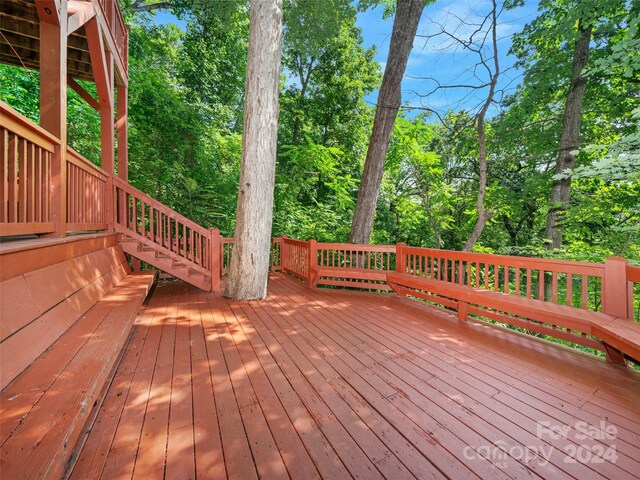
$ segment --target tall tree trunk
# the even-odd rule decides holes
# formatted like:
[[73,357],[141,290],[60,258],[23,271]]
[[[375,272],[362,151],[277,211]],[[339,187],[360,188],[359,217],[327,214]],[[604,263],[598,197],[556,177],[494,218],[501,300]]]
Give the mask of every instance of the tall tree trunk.
[[480,237],[492,213],[485,208],[484,200],[486,195],[487,179],[487,166],[485,120],[486,114],[494,98],[496,86],[500,73],[498,57],[497,34],[497,2],[493,0],[491,13],[492,25],[493,73],[483,59],[482,62],[489,72],[490,78],[489,90],[486,100],[476,118],[476,125],[478,148],[479,172],[479,186],[477,198],[477,211],[478,217],[474,228],[466,242],[462,250],[466,252],[470,252],[477,241]]
[[413,44],[419,22],[426,0],[398,0],[387,61],[379,93],[373,127],[353,218],[349,240],[352,243],[369,243],[371,234],[378,196],[381,184],[386,156],[393,127],[401,101],[401,82]]
[[278,119],[279,109],[279,88],[282,30],[282,0],[251,0],[250,13],[249,43],[245,95],[242,157],[235,231],[234,236],[235,242],[228,279],[225,290],[225,296],[239,300],[249,300],[265,298],[267,291],[274,195]]
[[[580,37],[576,42],[574,48],[572,74],[571,82],[567,96],[564,113],[563,126],[556,166],[556,173],[560,174],[569,169],[574,169],[576,158],[575,151],[580,147],[580,126],[583,101],[586,88],[586,77],[581,73],[588,63],[589,51],[589,45],[591,38],[592,29],[591,25],[586,28],[580,20],[579,25]],[[562,246],[563,235],[560,223],[569,203],[571,183],[571,176],[562,179],[553,181],[550,198],[551,205],[546,220],[545,238],[551,240],[546,246],[550,249],[556,249]]]

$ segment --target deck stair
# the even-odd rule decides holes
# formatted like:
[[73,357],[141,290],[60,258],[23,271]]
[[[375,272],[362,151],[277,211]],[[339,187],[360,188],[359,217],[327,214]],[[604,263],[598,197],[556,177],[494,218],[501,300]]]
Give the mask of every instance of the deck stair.
[[116,229],[121,233],[120,244],[125,253],[174,277],[182,280],[205,291],[211,291],[212,287],[211,260],[212,232],[192,221],[124,182],[114,178],[116,198]]

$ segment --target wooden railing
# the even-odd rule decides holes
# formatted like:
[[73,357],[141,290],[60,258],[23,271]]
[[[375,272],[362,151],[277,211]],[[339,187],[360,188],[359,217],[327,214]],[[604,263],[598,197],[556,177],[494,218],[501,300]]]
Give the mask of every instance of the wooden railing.
[[112,35],[118,55],[122,61],[126,72],[128,63],[128,30],[125,24],[118,1],[110,0],[98,0],[98,3]]
[[2,198],[2,207],[0,211],[0,236],[49,233],[54,231],[51,200],[52,168],[52,157],[60,144],[59,140],[20,114],[4,103],[0,101],[0,116],[2,120],[0,127],[0,198]]
[[604,265],[591,263],[533,258],[471,253],[411,247],[399,244],[400,256],[396,270],[400,272],[468,286],[501,292],[518,296],[572,306],[593,311],[602,311]]
[[627,316],[637,321],[640,321],[640,266],[631,266],[627,265],[626,268],[627,294]]
[[66,156],[67,170],[67,232],[105,230],[109,228],[110,220],[108,216],[108,206],[111,199],[111,193],[109,189],[109,175],[73,150],[68,147]]
[[378,245],[345,244],[337,243],[318,243],[317,248],[318,252],[317,265],[327,267],[358,268],[376,270],[393,270],[395,267],[395,256],[396,250],[395,246]]
[[[386,285],[381,285],[374,272],[395,271],[470,287],[495,291],[524,298],[533,299],[595,312],[603,312],[615,317],[640,319],[640,267],[629,266],[627,260],[619,258],[611,258],[601,264],[561,260],[481,254],[413,247],[400,243],[394,246],[324,243],[296,240],[284,237],[281,256],[282,270],[306,281],[310,281],[312,269],[330,269],[333,279],[317,282],[321,284],[387,290]],[[454,306],[454,302],[434,296],[433,301],[447,306]],[[356,280],[350,272],[357,269],[359,274]],[[368,284],[366,273],[369,269],[372,273]]]
[[[221,274],[224,275],[228,274],[233,252],[234,242],[234,238],[222,238],[221,241],[220,256]],[[271,242],[270,259],[269,270],[273,272],[281,271],[282,269],[281,259],[282,243],[283,239],[280,237],[274,237]]]
[[310,241],[295,240],[287,237],[283,237],[282,242],[282,271],[308,281],[310,273],[309,267],[310,261]]
[[147,242],[151,244],[161,253],[168,255],[175,254],[188,267],[205,274],[211,274],[211,232],[119,179],[113,177],[114,191],[114,209],[116,213],[115,226],[121,231],[143,243]]

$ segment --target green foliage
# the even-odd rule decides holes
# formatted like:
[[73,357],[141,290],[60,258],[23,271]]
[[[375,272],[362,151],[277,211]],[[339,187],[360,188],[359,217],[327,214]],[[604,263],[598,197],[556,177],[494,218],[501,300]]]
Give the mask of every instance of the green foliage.
[[[502,103],[502,113],[487,121],[488,179],[486,205],[492,214],[475,251],[532,256],[551,256],[596,262],[615,254],[640,261],[640,93],[639,18],[637,1],[540,0],[538,16],[513,37],[512,53],[516,55],[524,78],[515,92]],[[129,153],[131,183],[204,226],[217,226],[226,237],[233,234],[242,145],[243,100],[248,28],[248,0],[178,0],[172,10],[187,25],[183,28],[155,24],[153,12],[133,12],[129,1],[122,2],[130,29]],[[330,241],[346,241],[373,119],[373,109],[363,100],[379,86],[381,75],[374,48],[364,49],[361,31],[355,26],[356,12],[380,5],[392,16],[395,2],[387,0],[346,1],[285,0],[282,83],[273,234]],[[472,116],[466,111],[449,111],[442,122],[425,115],[398,118],[394,127],[373,233],[373,242],[390,244],[399,241],[421,246],[461,249],[477,218],[475,202],[478,185],[478,155]],[[544,244],[544,223],[561,129],[562,113],[571,72],[572,47],[579,21],[591,23],[594,29],[582,126],[582,145],[572,177],[571,205],[563,221],[565,248],[549,253]],[[0,98],[30,118],[38,121],[38,73],[4,65],[0,67]],[[72,147],[99,164],[99,122],[96,112],[70,90],[68,136]],[[95,94],[95,86],[84,81],[82,87]],[[509,8],[521,3],[516,0],[504,4]]]

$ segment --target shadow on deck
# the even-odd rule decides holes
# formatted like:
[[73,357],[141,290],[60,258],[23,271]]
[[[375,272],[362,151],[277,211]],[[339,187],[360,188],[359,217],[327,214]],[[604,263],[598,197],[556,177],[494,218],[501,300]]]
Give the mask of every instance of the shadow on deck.
[[460,324],[445,311],[392,295],[338,290],[312,289],[285,274],[272,274],[269,299],[261,302],[233,302],[175,281],[159,286],[138,318],[121,363],[74,468],[71,478],[301,478],[394,478],[636,478],[640,473],[640,375],[633,370],[605,363],[600,359],[527,336],[476,323]]

